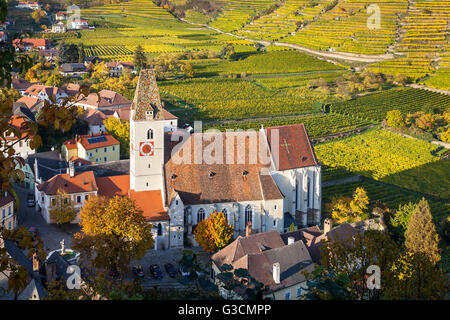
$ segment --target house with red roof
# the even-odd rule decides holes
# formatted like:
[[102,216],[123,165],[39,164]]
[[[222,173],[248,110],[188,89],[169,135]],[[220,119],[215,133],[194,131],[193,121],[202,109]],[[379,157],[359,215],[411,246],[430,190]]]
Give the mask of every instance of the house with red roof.
[[120,143],[113,136],[106,132],[99,132],[101,133],[86,135],[78,135],[73,139],[68,140],[64,142],[61,149],[63,157],[68,161],[78,158],[86,160],[93,163],[103,163],[113,161],[118,161],[120,158]]
[[104,64],[107,69],[108,69],[110,78],[111,77],[120,77],[123,71],[123,70],[127,70],[132,73],[135,73],[135,67],[133,63],[129,62],[108,62]]
[[[56,205],[57,201],[58,191],[66,193],[70,198],[76,210],[79,212],[85,202],[89,197],[96,196],[98,189],[94,175],[92,171],[79,173],[75,173],[74,165],[72,161],[69,165],[68,172],[66,173],[56,175],[50,179],[36,186],[35,191],[36,207],[48,224],[49,223],[53,223],[50,213],[52,206]],[[71,223],[79,223],[79,217],[78,217]]]
[[41,38],[40,39],[30,38],[24,38],[22,39],[14,39],[13,42],[13,46],[16,48],[17,52],[20,48],[21,49],[25,51],[29,51],[33,49],[42,50],[48,49],[49,45],[49,40]]
[[[30,147],[30,143],[29,139],[21,140],[12,133],[7,136],[5,132],[5,138],[7,145],[14,145],[14,149],[16,153],[16,155],[21,157],[25,159],[30,155],[35,153],[35,150]],[[21,132],[23,138],[28,136],[28,129],[24,129],[23,127],[25,120],[22,116],[13,115],[8,123],[9,126]],[[32,138],[30,135],[28,138]]]
[[90,108],[101,110],[106,110],[128,108],[128,110],[131,106],[131,102],[120,94],[114,91],[110,90],[102,90],[97,93],[91,93],[87,96],[80,97],[75,105],[81,106],[85,109]]

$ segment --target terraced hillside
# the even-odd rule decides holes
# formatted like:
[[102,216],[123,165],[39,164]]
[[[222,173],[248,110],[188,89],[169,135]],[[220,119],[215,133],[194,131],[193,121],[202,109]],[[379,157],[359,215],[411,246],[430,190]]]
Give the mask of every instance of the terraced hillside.
[[370,69],[375,71],[392,74],[402,74],[408,76],[414,80],[431,74],[439,63],[440,54],[445,52],[448,41],[448,32],[450,13],[450,1],[409,1],[409,6],[407,15],[402,22],[402,27],[399,41],[396,44],[395,49],[397,53],[402,53],[406,57],[385,61],[371,66]]

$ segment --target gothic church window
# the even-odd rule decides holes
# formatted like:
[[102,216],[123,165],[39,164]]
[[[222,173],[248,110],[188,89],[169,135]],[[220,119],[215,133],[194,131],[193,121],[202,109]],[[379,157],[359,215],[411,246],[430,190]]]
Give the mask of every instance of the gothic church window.
[[246,226],[249,221],[252,222],[252,218],[253,210],[251,206],[252,205],[247,205],[245,209],[245,224]]
[[205,210],[202,208],[201,207],[198,211],[197,216],[197,223],[198,223],[204,220],[205,218]]

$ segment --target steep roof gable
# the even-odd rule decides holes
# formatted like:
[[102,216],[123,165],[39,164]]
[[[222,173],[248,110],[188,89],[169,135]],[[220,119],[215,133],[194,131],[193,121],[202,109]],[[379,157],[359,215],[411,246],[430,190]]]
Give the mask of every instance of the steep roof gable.
[[[275,165],[280,171],[311,166],[316,166],[318,162],[306,131],[304,124],[297,124],[293,125],[289,125],[265,128],[271,151],[274,156]],[[272,139],[276,139],[276,134],[275,130],[278,130],[278,137],[279,135],[278,145]],[[274,137],[272,137],[272,132],[275,132]]]
[[132,114],[133,120],[138,121],[146,120],[146,111],[153,111],[153,119],[158,120],[164,120],[164,114],[162,110],[163,109],[156,80],[154,73],[152,69],[145,69],[141,70],[137,84],[134,99],[132,105],[132,111],[134,111]]

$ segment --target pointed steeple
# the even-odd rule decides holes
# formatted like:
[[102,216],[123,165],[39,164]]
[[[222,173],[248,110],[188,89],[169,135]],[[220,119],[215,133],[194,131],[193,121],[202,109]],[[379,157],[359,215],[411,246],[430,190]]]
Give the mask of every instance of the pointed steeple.
[[163,120],[164,118],[162,110],[163,109],[156,80],[154,73],[152,69],[144,69],[140,71],[140,72],[134,97],[132,105],[132,116],[133,120],[138,121],[153,120]]

